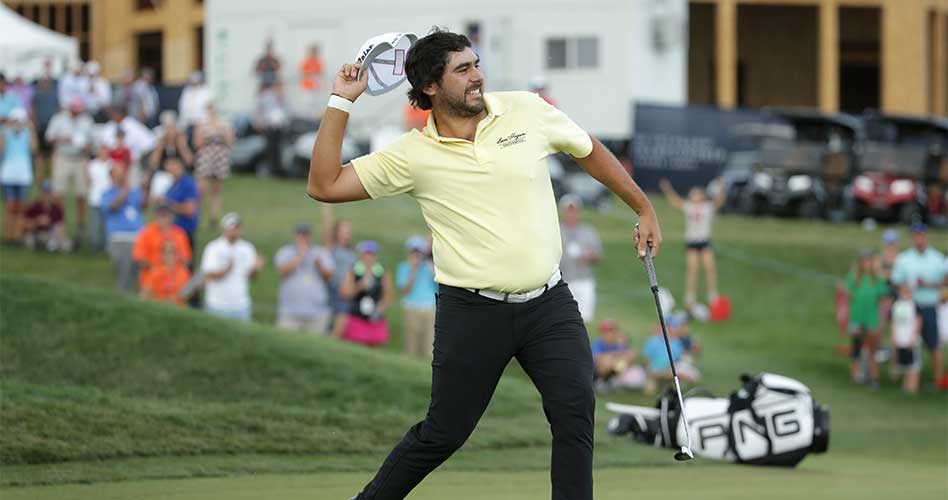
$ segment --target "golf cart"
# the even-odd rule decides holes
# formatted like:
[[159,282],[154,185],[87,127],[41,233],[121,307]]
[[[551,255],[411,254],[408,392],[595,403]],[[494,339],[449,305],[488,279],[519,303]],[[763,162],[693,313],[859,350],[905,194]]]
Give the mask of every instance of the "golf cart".
[[611,208],[612,192],[583,170],[573,157],[565,153],[558,153],[547,158],[554,195],[558,201],[566,193],[575,194],[581,198],[585,207],[594,208],[603,213]]
[[[318,130],[319,122],[314,120],[293,118],[286,127],[281,143],[280,164],[275,166],[270,165],[271,161],[266,137],[250,127],[249,120],[238,121],[237,133],[238,139],[231,153],[232,168],[237,172],[249,172],[264,176],[274,175],[283,177],[304,178],[308,175],[310,159]],[[360,156],[366,152],[347,134],[342,144],[342,161],[345,163],[356,157]]]
[[[948,148],[948,120],[887,115],[871,112],[862,116],[865,139],[860,146],[858,153],[861,172],[853,181],[847,192],[847,211],[852,218],[875,217],[887,220],[896,220],[907,224],[925,219],[932,215],[938,216],[943,210],[944,185],[948,180],[948,169],[945,165]],[[929,200],[930,193],[935,199]]]
[[853,150],[858,131],[858,121],[844,115],[829,116],[806,110],[766,109],[767,121],[737,125],[731,131],[732,141],[721,177],[722,188],[727,190],[727,209],[755,215],[765,214],[796,215],[810,218],[819,217],[841,209],[844,189],[852,175],[855,156]]

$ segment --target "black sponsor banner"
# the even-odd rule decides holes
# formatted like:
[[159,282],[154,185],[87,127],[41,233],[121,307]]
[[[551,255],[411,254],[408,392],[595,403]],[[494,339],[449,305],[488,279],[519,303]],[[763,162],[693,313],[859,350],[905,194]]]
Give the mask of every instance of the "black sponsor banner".
[[718,174],[726,161],[731,130],[738,124],[763,121],[764,117],[758,111],[742,110],[727,111],[707,106],[694,106],[678,107],[647,104],[635,104],[633,117],[632,162],[636,182],[645,189],[657,189],[659,179],[668,178],[680,193],[692,186],[704,186]]

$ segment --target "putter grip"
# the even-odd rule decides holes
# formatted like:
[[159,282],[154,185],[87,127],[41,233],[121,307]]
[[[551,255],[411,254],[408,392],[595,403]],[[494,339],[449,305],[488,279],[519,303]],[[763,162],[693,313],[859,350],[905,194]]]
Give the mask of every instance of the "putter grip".
[[656,275],[650,251],[650,248],[646,247],[645,256],[644,261],[648,277],[650,287],[654,290],[658,288],[658,284]]

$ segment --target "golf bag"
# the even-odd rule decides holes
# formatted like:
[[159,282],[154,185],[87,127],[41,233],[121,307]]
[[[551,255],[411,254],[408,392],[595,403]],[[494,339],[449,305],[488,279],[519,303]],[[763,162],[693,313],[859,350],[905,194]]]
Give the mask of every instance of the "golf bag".
[[[807,387],[795,379],[768,373],[762,373],[757,376],[741,375],[742,387],[727,398],[715,398],[705,391],[691,391],[683,398],[693,440],[692,449],[695,455],[712,459],[747,464],[794,467],[809,453],[824,453],[829,447],[829,409],[824,405],[819,405],[813,400]],[[614,435],[630,435],[637,441],[657,447],[677,449],[685,442],[685,434],[675,390],[671,388],[662,395],[655,408],[607,403],[607,409],[620,414],[609,421],[608,431]]]

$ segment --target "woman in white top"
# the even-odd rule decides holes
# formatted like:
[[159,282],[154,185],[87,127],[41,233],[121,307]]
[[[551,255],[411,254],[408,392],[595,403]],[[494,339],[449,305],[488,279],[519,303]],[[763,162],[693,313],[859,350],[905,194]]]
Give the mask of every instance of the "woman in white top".
[[714,301],[718,296],[715,262],[711,241],[711,226],[714,215],[723,205],[726,199],[723,188],[714,200],[710,200],[704,190],[698,187],[691,188],[686,200],[680,197],[667,179],[660,179],[659,186],[673,207],[685,213],[686,273],[686,284],[685,301],[689,309],[695,302],[696,296],[699,258],[704,267],[709,303]]

